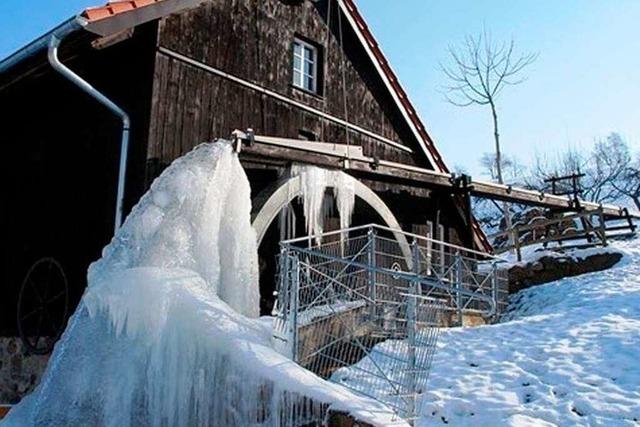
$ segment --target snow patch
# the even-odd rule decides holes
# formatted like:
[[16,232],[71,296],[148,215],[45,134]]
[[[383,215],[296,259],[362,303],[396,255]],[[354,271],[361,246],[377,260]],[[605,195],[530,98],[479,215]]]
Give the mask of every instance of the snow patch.
[[[506,425],[521,426],[638,426],[640,418],[640,347],[640,241],[615,242],[610,249],[625,252],[625,261],[608,270],[564,279],[524,290],[512,297],[511,310],[501,324],[469,328],[445,329],[441,331],[430,377],[428,391],[423,397],[423,412],[418,426],[442,426],[447,424],[458,426]],[[581,251],[575,256],[585,256],[603,251],[599,248]]]

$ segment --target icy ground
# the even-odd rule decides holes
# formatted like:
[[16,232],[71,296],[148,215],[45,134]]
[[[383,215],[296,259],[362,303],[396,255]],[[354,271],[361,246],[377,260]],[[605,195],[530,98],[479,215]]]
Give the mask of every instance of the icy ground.
[[625,258],[612,269],[561,280],[525,290],[514,296],[511,309],[503,323],[491,326],[442,330],[440,337],[418,426],[607,426],[640,426],[640,240],[613,244],[626,253]]

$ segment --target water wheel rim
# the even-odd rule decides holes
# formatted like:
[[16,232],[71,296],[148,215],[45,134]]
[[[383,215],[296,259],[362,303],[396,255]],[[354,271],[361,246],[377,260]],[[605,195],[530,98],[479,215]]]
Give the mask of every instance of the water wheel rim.
[[[54,257],[45,257],[38,260],[29,268],[21,285],[18,297],[17,312],[17,324],[19,335],[28,353],[40,355],[48,354],[52,349],[54,344],[62,334],[67,317],[69,304],[68,281],[62,265]],[[42,289],[38,289],[37,278],[34,274],[43,267],[47,270],[43,293]],[[38,300],[37,306],[26,312],[23,311],[28,298],[28,292]],[[37,318],[36,334],[29,334],[24,322],[33,318]],[[54,290],[53,295],[49,295],[51,278],[57,276],[60,288]],[[63,304],[57,316],[50,311],[51,304],[59,301]],[[51,334],[48,341],[43,333],[44,324]]]

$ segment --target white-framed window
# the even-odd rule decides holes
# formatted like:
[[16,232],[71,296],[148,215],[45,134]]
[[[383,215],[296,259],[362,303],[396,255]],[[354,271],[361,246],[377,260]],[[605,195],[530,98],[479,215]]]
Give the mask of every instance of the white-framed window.
[[319,57],[318,48],[307,42],[296,38],[293,43],[293,85],[305,90],[316,93],[318,86],[318,67]]

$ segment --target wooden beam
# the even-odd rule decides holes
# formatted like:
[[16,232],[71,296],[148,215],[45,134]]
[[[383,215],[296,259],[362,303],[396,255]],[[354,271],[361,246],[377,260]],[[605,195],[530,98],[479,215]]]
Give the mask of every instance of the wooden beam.
[[[432,189],[443,189],[453,192],[457,191],[454,181],[455,176],[447,174],[413,166],[370,158],[359,154],[356,158],[348,158],[328,150],[319,150],[317,145],[313,145],[313,150],[307,150],[303,143],[294,145],[274,144],[274,138],[270,138],[266,143],[261,141],[262,136],[256,136],[252,144],[243,146],[241,156],[249,158],[254,162],[263,159],[272,161],[276,159],[283,161],[312,164],[324,167],[356,172],[363,175],[385,180],[403,181],[407,185]],[[537,191],[482,181],[471,181],[468,188],[472,196],[528,205],[567,210],[579,210],[594,211],[602,208],[605,217],[626,218],[626,212],[624,208],[612,205],[604,205],[580,200],[577,207],[573,198],[555,195]],[[640,212],[628,212],[632,218],[640,218]]]

